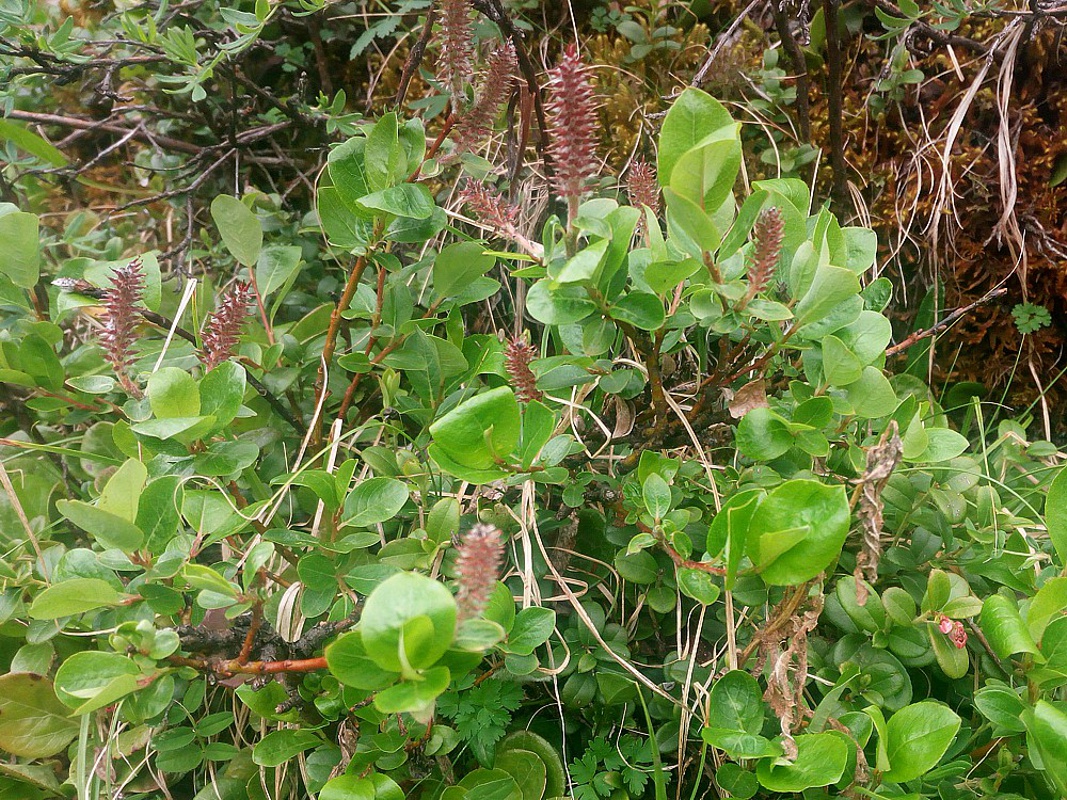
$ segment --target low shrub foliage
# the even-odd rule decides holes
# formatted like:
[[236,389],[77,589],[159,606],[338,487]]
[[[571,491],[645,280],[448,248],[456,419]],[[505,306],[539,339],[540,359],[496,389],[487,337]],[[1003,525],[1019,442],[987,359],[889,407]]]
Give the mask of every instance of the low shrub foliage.
[[[163,271],[155,250],[54,258],[61,244],[31,209],[0,204],[1,381],[20,407],[2,442],[0,645],[0,793],[11,796],[504,800],[697,797],[1050,798],[1067,795],[1067,577],[1067,484],[1056,447],[976,402],[939,395],[911,374],[889,374],[891,283],[877,274],[875,233],[842,224],[799,178],[744,181],[741,127],[721,103],[697,88],[680,92],[660,124],[654,163],[639,163],[617,182],[596,183],[594,91],[577,51],[565,50],[548,83],[549,174],[558,210],[535,228],[465,153],[500,113],[490,91],[460,97],[472,50],[452,44],[449,84],[468,121],[428,144],[422,120],[393,111],[353,125],[317,177],[314,212],[294,222],[263,192],[216,196],[198,239],[215,255],[220,286]],[[490,57],[506,81],[519,67],[504,45]],[[324,270],[343,275],[332,298],[318,293]],[[269,19],[265,2],[244,22],[252,29]],[[459,170],[469,173],[458,199],[448,191]],[[203,92],[204,75],[179,90]]]

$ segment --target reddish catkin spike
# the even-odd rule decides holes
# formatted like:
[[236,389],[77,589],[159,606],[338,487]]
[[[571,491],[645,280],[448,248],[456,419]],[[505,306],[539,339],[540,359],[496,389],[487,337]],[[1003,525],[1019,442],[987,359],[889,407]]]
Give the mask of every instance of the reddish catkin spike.
[[229,359],[237,343],[244,323],[248,315],[251,293],[248,284],[236,281],[221,298],[216,309],[209,318],[202,333],[202,347],[199,355],[206,368],[210,370]]
[[458,108],[466,86],[472,73],[473,37],[471,21],[471,0],[439,0],[440,20],[442,36],[441,51],[441,77],[449,86],[454,110]]
[[767,289],[774,277],[780,255],[784,234],[784,224],[779,208],[771,207],[762,212],[755,223],[753,235],[754,247],[749,260],[748,275],[749,286],[746,297],[745,304],[761,292]]
[[596,112],[597,104],[595,91],[590,79],[588,67],[582,62],[574,45],[569,45],[558,66],[549,72],[549,99],[548,103],[550,140],[549,149],[554,162],[554,182],[557,195],[568,203],[568,219],[573,220],[587,181],[598,173],[599,166],[594,152],[598,137]]
[[476,100],[457,125],[455,138],[460,152],[472,149],[488,136],[501,109],[511,93],[517,67],[517,59],[513,44],[509,41],[497,46],[488,57],[486,68]]
[[537,349],[524,340],[517,338],[509,342],[505,349],[505,366],[517,399],[524,403],[542,399],[543,394],[536,386],[536,378],[529,365],[538,355]]
[[498,579],[504,548],[500,530],[494,526],[479,522],[465,534],[457,549],[456,574],[458,589],[456,597],[458,622],[480,615],[488,603]]
[[660,194],[654,166],[643,160],[637,160],[632,163],[627,176],[627,190],[630,203],[633,207],[640,209],[645,206],[649,207],[654,215],[658,215],[660,208]]
[[505,236],[510,236],[510,232],[514,229],[518,216],[518,209],[486,186],[469,178],[460,194],[460,202],[467,206],[473,213],[476,220]]
[[130,378],[128,372],[133,362],[133,345],[136,340],[136,329],[141,320],[140,310],[144,287],[144,277],[141,260],[137,258],[126,266],[115,269],[112,278],[112,285],[105,295],[106,314],[103,329],[98,336],[105,358],[112,366],[121,385],[132,397],[141,398],[143,394],[140,389]]
[[483,184],[468,179],[459,197],[461,203],[470,209],[475,220],[483,225],[492,229],[495,233],[516,243],[526,252],[540,257],[543,251],[541,246],[527,238],[518,228],[519,209],[506,201],[503,197]]

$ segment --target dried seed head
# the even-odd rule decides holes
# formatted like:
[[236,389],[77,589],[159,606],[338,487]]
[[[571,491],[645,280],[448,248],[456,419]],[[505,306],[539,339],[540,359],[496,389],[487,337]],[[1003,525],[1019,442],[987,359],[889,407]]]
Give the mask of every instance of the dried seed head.
[[454,109],[458,107],[463,96],[465,87],[472,73],[473,37],[471,21],[471,0],[439,0],[438,4],[442,37],[441,46],[441,77],[449,87]]
[[208,319],[202,334],[202,347],[199,355],[206,368],[210,370],[229,359],[232,355],[238,341],[244,323],[248,315],[248,310],[251,300],[251,292],[247,283],[236,282],[225,292],[212,315]]
[[536,385],[536,378],[530,367],[530,363],[538,357],[537,349],[521,338],[516,338],[507,343],[505,350],[505,366],[517,399],[525,403],[542,399],[543,395]]
[[457,549],[456,574],[458,589],[456,597],[458,618],[460,622],[480,615],[487,605],[499,576],[504,547],[500,530],[494,526],[478,522],[465,534]]
[[784,234],[784,223],[780,210],[775,207],[770,207],[762,212],[757,219],[754,228],[754,247],[749,261],[748,276],[749,286],[748,293],[749,299],[766,290],[774,277],[780,255]]
[[636,208],[640,209],[645,206],[649,207],[654,215],[658,215],[660,208],[660,192],[654,166],[642,160],[636,160],[630,167],[627,178],[627,190],[630,204]]
[[517,67],[517,59],[513,44],[509,40],[494,49],[488,58],[486,68],[476,100],[457,125],[455,138],[460,152],[472,149],[488,136],[501,109],[511,93]]
[[556,192],[574,210],[585,189],[586,182],[597,174],[599,166],[595,154],[597,139],[596,94],[590,78],[588,68],[579,57],[576,46],[570,45],[566,49],[559,65],[549,72],[549,98],[548,102],[550,142],[549,149],[554,162],[554,181]]
[[128,372],[133,362],[133,346],[136,340],[136,329],[141,319],[140,310],[144,287],[144,275],[140,258],[136,258],[127,265],[114,270],[111,288],[107,290],[105,297],[106,314],[103,329],[98,336],[105,358],[112,366],[120,382],[128,393],[138,398],[142,396],[141,390],[130,380]]

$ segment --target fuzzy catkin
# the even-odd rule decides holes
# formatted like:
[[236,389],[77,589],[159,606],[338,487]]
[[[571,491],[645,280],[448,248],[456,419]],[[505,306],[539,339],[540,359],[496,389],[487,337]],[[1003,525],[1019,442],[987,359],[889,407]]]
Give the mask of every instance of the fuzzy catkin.
[[458,589],[456,597],[458,622],[479,616],[484,610],[497,582],[504,549],[501,532],[494,526],[478,522],[465,534],[457,548],[456,575]]
[[145,281],[141,259],[137,257],[127,265],[115,269],[112,278],[112,284],[105,296],[105,315],[103,328],[98,336],[105,358],[112,366],[122,386],[131,395],[138,398],[143,394],[129,377],[129,370],[133,362],[133,346],[137,338],[136,329],[141,320],[140,311]]
[[514,45],[509,40],[495,48],[489,56],[476,99],[472,106],[463,116],[457,125],[455,139],[460,152],[472,149],[489,135],[504,103],[506,102],[514,84],[517,61]]
[[539,355],[535,347],[523,340],[517,338],[508,342],[505,349],[505,366],[517,399],[524,403],[542,399],[543,395],[536,385],[536,378],[529,365]]
[[578,202],[585,191],[587,181],[599,173],[599,165],[595,155],[595,149],[598,138],[596,109],[597,105],[596,94],[587,67],[580,58],[575,45],[568,45],[558,65],[549,72],[549,99],[547,105],[550,136],[549,151],[553,159],[554,187],[558,196],[567,201],[572,217]]
[[473,37],[470,0],[437,0],[440,13],[441,38],[440,76],[448,85],[452,99],[453,109],[457,108],[464,93],[464,88],[469,81],[472,71]]
[[247,283],[235,282],[220,300],[217,307],[208,320],[202,333],[202,347],[199,355],[206,368],[210,370],[229,359],[232,355],[247,317],[251,300],[251,292]]

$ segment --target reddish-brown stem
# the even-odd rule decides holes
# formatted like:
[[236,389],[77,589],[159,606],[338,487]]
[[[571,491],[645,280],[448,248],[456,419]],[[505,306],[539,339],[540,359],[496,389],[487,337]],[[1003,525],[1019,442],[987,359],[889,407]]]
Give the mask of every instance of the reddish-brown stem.
[[250,625],[237,659],[240,664],[246,664],[249,660],[256,636],[261,626],[263,619],[262,604],[258,602],[253,605]]
[[273,345],[275,342],[272,327],[270,326],[262,296],[259,290],[255,275],[255,271],[249,266],[249,283],[255,296],[257,305],[269,344]]
[[[339,419],[344,419],[353,401],[355,392],[359,385],[363,376],[368,373],[355,373],[342,401],[337,417]],[[370,359],[370,365],[377,365],[405,341],[407,335],[401,335]],[[440,303],[440,299],[433,302],[423,315],[423,319],[431,317],[436,311]],[[372,337],[365,351],[368,356],[376,341]],[[379,301],[376,313],[380,322],[381,301]]]
[[306,659],[290,659],[278,661],[264,661],[241,663],[237,659],[223,660],[197,659],[171,655],[167,660],[174,665],[188,667],[222,676],[230,676],[240,674],[257,675],[287,673],[300,673],[328,669],[325,656]]
[[[434,157],[458,120],[455,112],[451,112],[447,117],[438,135],[427,150],[423,158],[423,162]],[[413,182],[418,179],[422,167],[421,163],[407,179],[407,182]]]
[[[336,349],[336,343],[343,317],[343,312],[348,309],[368,262],[368,255],[361,255],[357,259],[349,275],[341,297],[332,312],[322,353],[322,360],[319,367],[314,396],[317,401],[326,390],[326,371]],[[313,442],[317,447],[322,445],[322,425],[320,419],[316,424],[313,433]]]

